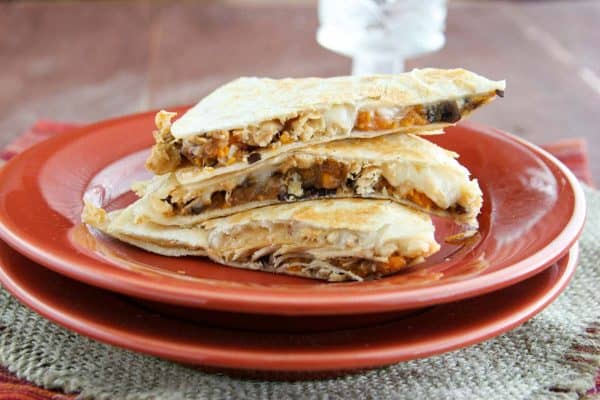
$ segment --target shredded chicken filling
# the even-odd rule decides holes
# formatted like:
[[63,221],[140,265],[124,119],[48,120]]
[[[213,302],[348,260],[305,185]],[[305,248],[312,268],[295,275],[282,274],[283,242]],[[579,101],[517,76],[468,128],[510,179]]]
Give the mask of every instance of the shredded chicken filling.
[[[213,167],[224,166],[243,161],[251,164],[261,159],[260,149],[271,147],[272,148],[298,141],[306,142],[316,137],[336,136],[344,133],[350,127],[345,125],[343,114],[332,122],[322,114],[317,112],[301,114],[286,120],[273,120],[264,122],[257,126],[251,126],[241,129],[213,131],[201,136],[195,136],[183,139],[175,139],[170,132],[170,120],[174,114],[165,112],[161,124],[157,115],[157,130],[155,134],[156,143],[146,164],[149,169],[158,175],[173,171],[183,164],[190,164],[202,167]],[[444,101],[427,105],[418,105],[401,109],[359,109],[353,124],[354,129],[365,131],[387,130],[410,126],[438,123],[453,123],[459,121],[461,117],[489,101],[499,93],[494,92],[483,95],[468,96],[458,100]]]
[[[389,275],[396,273],[411,263],[412,260],[396,254],[392,254],[386,262],[377,261],[370,259],[355,257],[336,257],[326,259],[326,262],[337,268],[350,272],[363,278]],[[299,256],[286,259],[287,266],[286,269],[289,272],[296,273],[301,271],[305,265],[310,264],[312,260],[310,257],[305,257]],[[266,265],[270,265],[271,261],[270,256],[264,256],[259,261]]]
[[146,164],[149,169],[157,174],[161,174],[173,171],[182,164],[190,164],[202,167],[226,166],[241,161],[245,161],[251,164],[260,160],[261,156],[258,150],[264,148],[275,148],[279,146],[299,141],[306,142],[316,137],[329,136],[336,136],[345,132],[347,128],[338,123],[327,124],[323,116],[318,113],[309,113],[297,116],[284,121],[275,120],[263,122],[258,126],[251,126],[241,129],[213,131],[201,136],[195,136],[183,139],[175,139],[167,129],[163,128],[155,132],[156,145],[152,148],[152,153]]
[[317,198],[332,197],[336,195],[345,196],[362,196],[367,197],[371,194],[382,194],[386,193],[399,199],[411,202],[426,211],[446,211],[457,214],[463,214],[467,211],[462,205],[456,204],[444,210],[439,207],[425,194],[414,189],[401,192],[395,188],[375,169],[371,167],[351,167],[333,160],[323,160],[305,168],[294,167],[277,171],[265,179],[259,180],[252,176],[247,177],[242,183],[230,190],[220,190],[213,192],[209,198],[201,195],[200,191],[197,196],[174,191],[162,201],[170,208],[169,212],[181,215],[196,215],[204,212],[229,208],[252,202],[269,201],[291,201]]
[[[393,274],[410,265],[415,261],[415,259],[403,256],[395,252],[388,257],[386,262],[379,261],[367,258],[346,256],[347,257],[331,257],[324,260],[327,263],[335,267],[352,273],[362,278],[373,278]],[[297,273],[301,271],[314,260],[310,255],[297,255],[299,256],[287,257],[284,259],[286,272]],[[255,260],[252,257],[254,252],[250,250],[240,257],[235,258],[235,262],[240,263],[246,263],[257,262],[267,267],[275,265],[273,254],[266,254]],[[177,249],[181,248],[181,243],[157,240],[150,238],[144,238],[145,242],[157,245],[166,248],[170,248]],[[204,249],[200,248],[190,248],[188,249],[200,251]],[[134,236],[130,239],[136,239]]]

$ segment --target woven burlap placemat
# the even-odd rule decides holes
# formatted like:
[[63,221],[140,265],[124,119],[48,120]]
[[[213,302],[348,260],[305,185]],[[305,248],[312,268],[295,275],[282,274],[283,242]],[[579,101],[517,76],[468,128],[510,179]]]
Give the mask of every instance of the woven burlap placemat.
[[238,379],[220,375],[204,373],[181,365],[96,342],[55,325],[22,305],[4,290],[0,290],[0,362],[20,377],[49,388],[60,388],[67,392],[78,392],[86,398],[135,399],[261,399],[312,398],[335,399],[367,398],[388,399],[576,399],[598,396],[590,393],[600,361],[600,193],[587,188],[588,218],[580,243],[580,265],[567,290],[548,308],[523,326],[489,341],[457,351],[426,359],[407,362],[357,375],[325,380],[290,382],[275,382]]

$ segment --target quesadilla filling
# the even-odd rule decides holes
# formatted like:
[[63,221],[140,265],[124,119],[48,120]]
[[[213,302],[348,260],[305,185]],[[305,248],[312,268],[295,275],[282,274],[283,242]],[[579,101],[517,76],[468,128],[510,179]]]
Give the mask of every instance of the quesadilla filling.
[[349,275],[355,278],[373,278],[395,273],[404,268],[419,262],[438,249],[437,245],[429,247],[420,247],[409,251],[401,250],[404,246],[393,241],[387,242],[381,248],[392,247],[382,253],[377,249],[366,252],[360,251],[360,242],[369,240],[357,233],[343,230],[323,231],[306,227],[291,230],[289,224],[276,223],[269,227],[248,225],[231,230],[215,232],[210,235],[209,246],[221,249],[217,258],[225,264],[253,264],[263,270],[270,270],[295,275],[311,270],[324,269],[329,274]]
[[416,262],[415,260],[395,254],[391,255],[386,261],[379,261],[371,259],[358,257],[334,257],[321,260],[303,254],[301,255],[288,255],[288,257],[263,256],[257,261],[261,263],[263,268],[273,265],[277,269],[283,269],[288,274],[297,275],[304,271],[307,267],[310,269],[321,269],[325,267],[329,280],[336,280],[330,276],[332,272],[342,276],[347,274],[354,277],[367,278],[375,278],[396,273],[402,269]]
[[[271,253],[255,259],[250,253],[234,259],[226,260],[220,257],[215,261],[227,264],[254,264],[261,267],[261,270],[279,272],[288,274],[305,276],[305,269],[321,270],[328,275],[320,277],[331,281],[342,280],[347,275],[356,280],[368,278],[376,278],[396,273],[409,266],[422,262],[423,257],[407,257],[394,253],[387,258],[373,259],[356,256],[347,256],[331,257],[323,259],[316,258],[308,254],[279,254]],[[144,242],[165,248],[181,248],[181,244],[147,238],[143,238]],[[135,237],[126,235],[121,236],[133,240],[140,240]],[[199,251],[201,248],[190,248],[190,250]]]
[[425,211],[439,212],[443,211],[455,215],[466,215],[467,211],[465,207],[457,203],[447,208],[440,207],[425,194],[420,192],[408,183],[398,186],[392,186],[382,174],[381,168],[363,165],[359,163],[350,166],[330,159],[310,163],[291,161],[283,165],[269,175],[258,171],[249,175],[241,180],[218,184],[211,187],[201,186],[196,190],[192,187],[181,187],[172,191],[154,207],[159,211],[168,215],[196,215],[210,211],[230,208],[253,202],[285,202],[332,197],[391,197],[403,203],[410,203]]
[[174,138],[170,132],[171,120],[176,114],[162,111],[157,114],[155,120],[157,129],[154,133],[156,143],[146,164],[147,168],[157,174],[162,174],[173,171],[182,165],[193,165],[201,167],[220,167],[242,161],[251,164],[261,160],[260,150],[267,148],[275,149],[282,145],[298,142],[318,141],[319,138],[342,136],[352,130],[367,131],[378,131],[400,129],[404,127],[417,126],[440,123],[454,123],[478,107],[492,100],[495,95],[502,96],[501,90],[481,95],[472,95],[456,100],[449,100],[427,105],[418,105],[402,108],[386,107],[366,107],[356,110],[352,106],[340,105],[332,107],[322,112],[314,111],[295,115],[286,119],[276,119],[259,124],[238,129],[214,131],[182,139]]

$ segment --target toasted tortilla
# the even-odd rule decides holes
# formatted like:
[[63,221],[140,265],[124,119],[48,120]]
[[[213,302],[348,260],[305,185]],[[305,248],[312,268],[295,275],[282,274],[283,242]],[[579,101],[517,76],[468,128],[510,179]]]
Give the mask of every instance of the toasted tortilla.
[[186,163],[209,169],[215,174],[226,173],[269,158],[295,148],[347,138],[374,137],[396,132],[426,134],[440,131],[443,127],[454,124],[477,108],[491,101],[497,96],[504,96],[505,81],[493,81],[463,69],[444,70],[438,69],[421,69],[402,74],[353,77],[287,79],[241,78],[223,86],[202,100],[171,125],[172,113],[162,112],[157,115],[156,143],[146,166],[156,174],[170,173]]
[[166,226],[135,218],[136,203],[123,210],[108,213],[86,202],[82,216],[84,222],[113,237],[155,253],[171,256],[205,255],[218,263],[240,268],[272,272],[330,281],[341,281],[370,279],[394,273],[409,265],[418,263],[439,250],[439,245],[434,238],[434,227],[429,216],[393,202],[380,200],[337,199],[289,203],[249,210],[227,217],[215,219],[190,227]]

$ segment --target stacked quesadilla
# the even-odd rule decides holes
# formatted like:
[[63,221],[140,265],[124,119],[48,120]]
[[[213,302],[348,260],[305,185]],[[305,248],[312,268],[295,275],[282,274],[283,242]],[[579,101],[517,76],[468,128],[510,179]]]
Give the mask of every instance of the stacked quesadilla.
[[140,199],[125,209],[109,213],[87,202],[82,217],[85,222],[114,237],[152,252],[172,256],[201,255],[225,265],[334,281],[359,280],[384,276],[421,261],[438,250],[430,214],[451,218],[471,232],[478,227],[477,219],[482,203],[482,194],[477,182],[457,160],[458,155],[439,147],[421,136],[441,133],[444,127],[455,123],[479,107],[504,94],[504,82],[491,81],[466,70],[422,69],[403,74],[356,77],[281,79],[240,78],[216,90],[174,122],[175,114],[163,111],[156,115],[155,143],[145,166],[156,174],[150,181],[133,185]]

